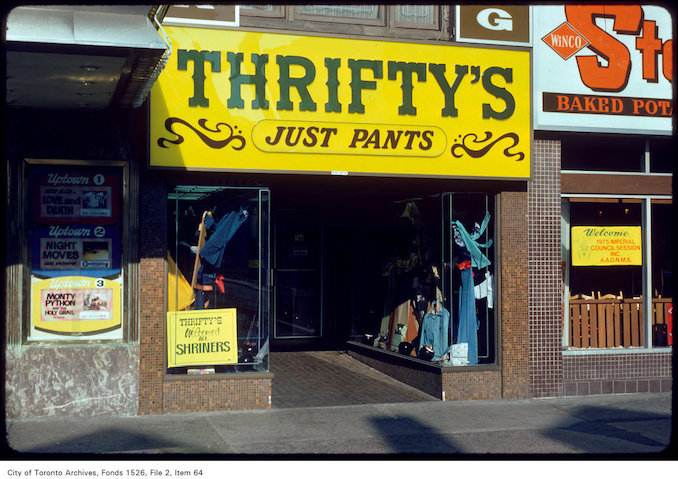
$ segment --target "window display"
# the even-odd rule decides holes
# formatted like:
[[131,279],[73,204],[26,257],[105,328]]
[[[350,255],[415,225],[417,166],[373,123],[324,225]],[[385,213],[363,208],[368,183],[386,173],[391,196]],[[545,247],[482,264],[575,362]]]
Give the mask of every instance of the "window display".
[[256,188],[193,186],[178,186],[168,194],[169,223],[167,334],[168,374],[204,373],[224,373],[268,370],[269,269],[268,190]]
[[494,331],[492,262],[489,258],[493,256],[491,233],[493,226],[488,195],[460,193],[439,195],[394,203],[394,211],[401,209],[382,238],[384,257],[380,283],[383,300],[383,314],[379,320],[363,320],[356,329],[364,331],[362,338],[363,343],[444,366],[471,365],[494,362]]
[[[671,237],[672,225],[662,220],[662,215],[669,212],[672,205],[657,203],[653,200],[634,198],[569,198],[563,202],[564,263],[566,267],[564,276],[565,310],[564,346],[570,349],[609,348],[637,348],[667,346],[672,339],[668,332],[672,325],[672,279],[673,249],[665,242]],[[653,285],[646,285],[645,273],[648,268]],[[647,201],[653,201],[649,214],[643,212]],[[651,300],[647,303],[644,298],[646,291],[651,291]],[[652,321],[652,337],[649,337],[648,321]],[[647,315],[646,304],[651,304],[651,311]],[[649,249],[645,242],[647,237],[651,238]],[[648,237],[647,224],[653,225]],[[651,263],[646,260],[648,253],[652,259]]]

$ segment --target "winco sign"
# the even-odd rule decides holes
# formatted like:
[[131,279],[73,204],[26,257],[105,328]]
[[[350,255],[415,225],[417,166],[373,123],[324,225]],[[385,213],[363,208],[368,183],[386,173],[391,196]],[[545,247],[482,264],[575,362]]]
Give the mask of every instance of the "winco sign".
[[456,16],[455,40],[461,42],[486,43],[506,45],[527,46],[531,45],[531,22],[530,17],[531,9],[530,5],[458,5],[456,9]]
[[534,6],[533,76],[534,80],[534,128],[548,130],[671,135],[673,110],[673,34],[671,12],[658,6],[632,4],[614,5],[585,3],[579,4]]

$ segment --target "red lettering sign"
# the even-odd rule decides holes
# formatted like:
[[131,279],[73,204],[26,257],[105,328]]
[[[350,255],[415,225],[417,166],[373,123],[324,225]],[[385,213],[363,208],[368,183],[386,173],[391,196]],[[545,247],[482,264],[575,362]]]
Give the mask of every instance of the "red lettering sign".
[[548,112],[571,113],[606,114],[651,117],[671,117],[673,112],[670,100],[662,100],[646,98],[618,97],[610,97],[594,95],[585,95],[543,92],[543,111]]
[[[618,34],[636,36],[635,49],[641,53],[642,77],[645,81],[658,83],[658,56],[662,55],[662,73],[667,80],[672,81],[672,40],[663,41],[658,36],[658,30],[655,21],[643,19],[643,11],[641,5],[566,5],[565,10],[567,22],[591,43],[587,46],[597,55],[577,55],[576,59],[581,79],[585,85],[595,91],[620,92],[626,88],[631,70],[631,56],[626,46],[616,38],[596,25],[596,18],[610,18],[613,22],[613,31]],[[653,108],[661,109],[659,104],[644,105],[651,117]],[[598,57],[605,59],[608,64],[604,66],[600,62]]]

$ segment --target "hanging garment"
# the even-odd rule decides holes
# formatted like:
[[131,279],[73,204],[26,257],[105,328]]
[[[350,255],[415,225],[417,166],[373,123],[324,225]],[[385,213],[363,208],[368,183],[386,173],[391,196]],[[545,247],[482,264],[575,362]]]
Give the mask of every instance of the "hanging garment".
[[396,324],[395,330],[391,344],[391,349],[396,351],[401,343],[405,342],[405,337],[407,329],[407,325],[403,324]]
[[463,243],[463,247],[467,250],[471,258],[471,263],[474,268],[482,268],[491,264],[490,260],[484,255],[480,249],[489,247],[492,243],[491,239],[486,243],[479,243],[476,241],[484,232],[490,219],[490,214],[487,212],[483,221],[479,228],[472,230],[472,233],[468,233],[463,224],[459,221],[453,221],[452,224],[456,228],[455,233],[459,233],[460,239],[454,239],[461,246],[460,242]]
[[420,325],[416,318],[415,309],[412,300],[407,300],[396,307],[392,314],[394,314],[394,324],[396,325],[401,324],[406,326],[405,341],[411,342],[416,338],[419,333]]
[[416,311],[412,303],[412,301],[408,301],[407,318],[407,330],[405,340],[409,342],[413,342],[419,335],[420,329],[420,323],[415,313]]
[[[210,237],[205,243],[199,254],[203,260],[216,268],[221,267],[226,246],[240,226],[249,216],[247,211],[241,208],[239,212],[232,211],[223,216],[214,229]],[[205,226],[209,232],[212,226],[207,224],[208,219],[212,216],[206,218]]]
[[195,302],[195,295],[193,290],[181,271],[177,267],[168,250],[167,258],[168,264],[168,311],[180,311],[185,309]]
[[[402,341],[412,342],[417,336],[419,331],[419,323],[416,319],[414,307],[411,300],[407,300],[398,305],[390,314],[382,319],[380,334],[385,334],[392,349],[397,349],[398,344]],[[402,337],[395,335],[400,331]]]
[[447,353],[449,346],[449,332],[450,314],[441,304],[435,301],[424,317],[421,330],[420,343],[420,349],[428,345],[433,347],[434,354],[432,360],[437,360]]
[[487,302],[488,308],[493,308],[493,279],[492,275],[489,271],[485,271],[485,279],[479,284],[474,287],[475,294],[475,298],[478,299],[487,298]]
[[466,268],[461,271],[461,282],[459,294],[459,313],[458,317],[459,323],[457,331],[457,343],[468,343],[468,364],[478,364],[478,345],[477,332],[479,328],[476,314],[474,289],[473,280],[473,273],[471,268]]

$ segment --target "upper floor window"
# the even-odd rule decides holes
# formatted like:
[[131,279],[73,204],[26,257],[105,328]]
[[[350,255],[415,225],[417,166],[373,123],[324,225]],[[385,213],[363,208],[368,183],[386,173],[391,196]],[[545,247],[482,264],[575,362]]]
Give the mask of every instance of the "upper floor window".
[[654,173],[672,173],[675,167],[676,140],[674,136],[669,137],[651,137],[649,140],[650,166],[650,171]]
[[240,11],[239,9],[241,15],[250,16],[279,17],[285,17],[285,7],[281,5],[272,5],[254,4],[252,5],[240,5]]
[[562,170],[571,170],[630,172],[643,172],[645,167],[645,138],[640,137],[613,135],[585,135],[581,134],[575,135],[563,134],[562,139]]
[[245,19],[255,17],[274,17],[283,18],[290,23],[289,27],[294,28],[294,22],[342,23],[376,27],[434,30],[440,29],[439,16],[439,5],[361,5],[357,4],[339,5],[324,4],[318,5],[290,5],[286,6],[276,5],[257,5],[240,5],[240,13]]
[[359,20],[366,23],[375,24],[382,24],[383,20],[383,6],[375,5],[300,5],[295,7],[295,16],[300,19],[311,19],[323,21],[335,21],[346,22]]
[[392,7],[395,13],[395,25],[401,27],[436,28],[438,27],[437,16],[437,8],[433,5],[396,5]]

